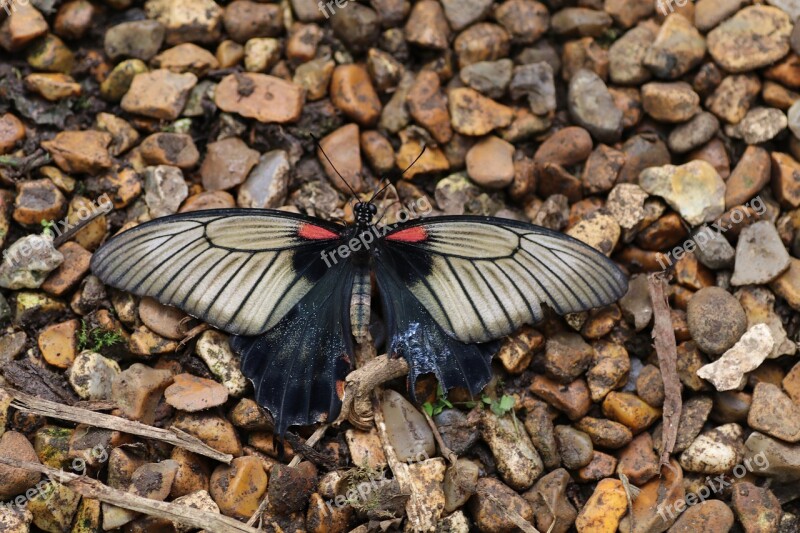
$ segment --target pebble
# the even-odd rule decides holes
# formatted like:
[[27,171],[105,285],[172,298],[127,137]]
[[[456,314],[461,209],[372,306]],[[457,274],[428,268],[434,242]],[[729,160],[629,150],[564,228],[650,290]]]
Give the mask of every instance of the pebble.
[[791,445],[758,432],[754,430],[745,441],[745,461],[754,464],[760,476],[769,477],[780,483],[795,482],[800,479],[800,445]]
[[217,48],[215,56],[218,61],[221,68],[230,68],[239,64],[244,57],[244,47],[240,44],[228,39],[221,42]]
[[173,383],[165,391],[166,402],[177,409],[188,412],[196,412],[212,408],[224,404],[228,398],[228,390],[223,386],[215,381],[183,373],[176,375]]
[[134,77],[129,90],[122,99],[121,106],[125,111],[157,119],[174,120],[179,117],[191,90],[197,83],[197,77],[192,73],[177,74],[165,69],[161,69],[139,74]]
[[642,188],[649,193],[664,198],[670,206],[677,210],[688,223],[695,226],[718,219],[724,212],[724,206],[725,184],[714,167],[705,161],[693,161],[680,166],[666,165],[659,167],[653,167],[646,169],[640,174],[639,183]]
[[559,333],[549,337],[546,344],[544,362],[546,374],[551,378],[562,383],[570,383],[583,374],[592,362],[594,355],[594,351],[591,346],[584,341],[580,335],[573,333]]
[[[334,130],[320,141],[317,156],[333,186],[345,194],[349,193],[348,185],[357,191],[363,190],[365,186],[362,175],[362,161],[360,149],[359,126],[351,123]],[[345,178],[346,182],[341,179],[340,174]]]
[[135,363],[115,377],[112,383],[112,396],[115,400],[121,416],[147,424],[151,424],[155,421],[156,409],[162,398],[164,390],[172,383],[173,377],[171,371],[160,369],[154,369],[139,363]]
[[706,107],[719,118],[731,124],[736,124],[744,118],[761,89],[761,83],[758,77],[754,75],[733,75],[725,77],[706,102]]
[[539,479],[533,487],[523,495],[533,508],[535,524],[540,531],[548,531],[552,533],[566,533],[575,521],[578,512],[568,499],[567,492],[572,481],[568,472],[563,467],[551,472]]
[[35,70],[68,74],[72,71],[75,63],[75,57],[72,51],[56,36],[52,34],[47,34],[27,48],[27,63]]
[[27,507],[33,516],[33,524],[42,531],[64,531],[69,530],[81,499],[81,496],[65,486],[53,481],[46,484],[37,485],[36,495],[29,499]]
[[277,37],[282,33],[284,24],[283,13],[278,5],[258,3],[247,0],[236,0],[228,5],[224,12],[223,22],[227,35],[236,42],[243,43],[255,37]]
[[734,524],[734,515],[730,508],[723,501],[713,499],[704,501],[687,507],[685,511],[680,515],[675,523],[669,530],[670,533],[695,533],[699,531],[710,533],[726,533],[732,529]]
[[741,0],[699,0],[695,4],[695,25],[700,31],[705,32],[709,31],[734,14],[739,10],[744,2]]
[[229,465],[220,465],[213,472],[210,483],[210,494],[222,513],[229,516],[241,519],[248,519],[256,512],[262,498],[267,491],[268,483],[268,476],[263,467],[260,459],[253,456],[236,457]]
[[779,109],[764,107],[757,107],[748,111],[744,118],[737,125],[726,128],[726,132],[733,137],[742,138],[746,144],[751,145],[763,143],[773,139],[781,132],[786,129],[788,122],[786,114]]
[[405,35],[407,41],[420,47],[441,50],[447,49],[450,39],[450,28],[446,19],[444,10],[441,4],[434,0],[423,0],[414,4],[405,27]]
[[[177,461],[166,460],[159,463],[147,463],[136,469],[131,478],[128,492],[136,496],[163,502],[169,495],[178,467]],[[133,521],[138,514],[133,511],[112,506],[108,504],[103,504],[103,528],[106,530],[118,528]]]
[[[688,448],[701,432],[712,410],[714,403],[711,397],[704,395],[698,395],[687,399],[683,404],[678,426],[678,435],[673,450],[677,453],[681,452]],[[659,426],[654,433],[654,440],[659,444],[657,447],[660,453],[662,442],[663,427]]]
[[482,22],[471,26],[459,34],[452,44],[458,59],[458,65],[462,69],[473,63],[484,61],[494,61],[508,56],[510,45],[510,39],[508,34],[500,25]]
[[370,79],[366,68],[359,65],[352,64],[350,65],[341,65],[335,68],[332,76],[331,87],[331,100],[335,106],[351,119],[362,126],[367,127],[374,125],[378,120],[381,114],[381,103]]
[[162,132],[151,135],[145,138],[139,146],[142,156],[148,165],[168,165],[185,170],[193,168],[198,163],[200,155],[191,136],[187,134],[177,133],[166,133]]
[[104,49],[106,55],[112,60],[120,58],[132,58],[147,61],[154,57],[162,46],[166,32],[164,25],[157,21],[144,19],[136,21],[124,22],[106,29]]
[[457,409],[446,409],[434,417],[435,422],[441,436],[446,446],[452,450],[457,455],[462,455],[479,439],[479,432],[474,423],[470,421],[464,413]]
[[0,529],[7,533],[28,533],[30,530],[30,525],[32,521],[32,516],[30,512],[27,508],[19,508],[8,506],[3,506],[0,510]]
[[476,144],[466,154],[466,165],[468,176],[479,185],[491,189],[501,189],[510,185],[514,178],[515,170],[513,161],[515,149],[513,145],[491,134]]
[[8,289],[39,288],[44,282],[48,275],[62,264],[64,260],[63,254],[54,248],[52,238],[36,234],[32,234],[15,241],[6,251],[0,264],[0,287]]
[[453,135],[447,104],[447,100],[441,90],[440,79],[434,71],[422,71],[417,76],[407,95],[407,106],[412,118],[429,132],[439,144],[445,144],[449,142]]
[[259,161],[260,153],[248,147],[246,143],[237,137],[230,137],[207,145],[207,150],[200,169],[203,185],[206,190],[224,190],[231,189],[244,182],[252,169]]
[[171,45],[179,44],[185,42],[213,43],[219,40],[224,10],[212,0],[147,0],[144,7],[148,19],[159,20],[166,28],[166,42]]
[[619,474],[624,474],[632,484],[640,486],[659,474],[659,459],[654,450],[653,440],[648,432],[644,432],[631,440],[631,442],[618,454],[619,462],[616,472]]
[[760,488],[748,482],[742,482],[736,484],[732,489],[732,495],[731,500],[738,519],[746,533],[766,533],[778,530],[782,513],[781,504],[774,494],[767,488]]
[[[512,80],[512,73],[515,73],[513,61],[509,59],[503,59],[498,61],[487,61],[475,63],[468,66],[461,70],[459,74],[462,82],[468,86],[480,92],[490,98],[502,98],[509,86]],[[424,70],[420,75],[425,74]],[[442,103],[445,107],[447,103]]]
[[317,468],[309,461],[304,461],[295,466],[287,466],[279,464],[273,466],[269,474],[268,492],[269,508],[276,513],[284,515],[303,510],[308,504],[309,498],[317,483]]
[[392,390],[385,390],[382,408],[387,426],[387,437],[397,453],[397,457],[401,462],[419,461],[420,457],[432,457],[435,453],[436,449],[433,435],[424,417],[411,403],[398,393]]
[[388,139],[382,133],[372,130],[363,132],[360,134],[360,144],[370,165],[374,171],[380,175],[387,173],[395,168],[396,160],[394,149]]
[[770,154],[761,147],[753,146],[748,146],[726,183],[726,210],[743,204],[751,199],[769,182],[771,174],[771,167]]
[[451,90],[448,95],[449,110],[453,129],[460,134],[471,136],[480,136],[485,135],[497,128],[504,128],[511,124],[514,114],[512,109],[485,97],[473,89],[467,88],[457,88]]
[[693,339],[704,352],[713,355],[721,355],[733,346],[740,339],[747,329],[747,321],[744,310],[738,300],[722,288],[716,287],[709,287],[699,290],[689,301],[687,312],[687,318],[689,331]]
[[605,208],[622,228],[627,231],[637,227],[641,224],[646,215],[645,204],[649,196],[642,188],[635,184],[626,183],[622,183],[617,185],[609,192]]
[[485,18],[490,13],[493,4],[493,0],[442,0],[442,4],[448,21],[453,30],[460,31],[477,22]]
[[148,67],[143,61],[136,59],[132,59],[123,61],[116,65],[106,78],[100,85],[100,94],[106,100],[113,102],[117,102],[121,100],[129,90],[134,78],[139,74],[148,72]]
[[494,18],[506,29],[514,43],[531,44],[540,39],[549,28],[550,15],[546,6],[534,0],[507,0],[497,7],[494,12]]
[[644,64],[645,57],[648,55],[648,51],[655,40],[655,35],[648,26],[638,26],[626,32],[609,47],[609,73],[611,81],[617,84],[634,85],[648,81],[652,76],[650,71]]
[[796,343],[788,339],[786,331],[780,318],[775,312],[775,294],[763,287],[748,286],[738,290],[735,294],[745,310],[748,321],[748,328],[758,324],[765,324],[769,327],[774,343],[773,349],[768,358],[773,359],[783,355],[794,355],[797,349]]
[[112,160],[108,152],[108,147],[112,140],[110,133],[88,130],[86,131],[63,131],[59,133],[52,139],[40,144],[49,152],[57,166],[66,173],[81,173],[96,174],[112,166]]
[[329,60],[318,58],[298,66],[293,77],[293,83],[306,91],[306,100],[313,101],[319,100],[327,96],[329,83],[335,67],[335,63]]
[[790,258],[773,223],[765,220],[751,224],[741,231],[736,249],[736,265],[730,283],[735,286],[765,284],[774,280],[789,268]]
[[445,499],[444,511],[447,513],[453,512],[466,504],[470,497],[475,493],[480,472],[480,468],[477,463],[468,459],[459,458],[454,465],[448,467],[444,475],[443,488]]
[[776,197],[782,205],[794,207],[800,206],[800,164],[793,158],[786,154],[778,152],[771,153],[772,167],[772,189]]
[[632,434],[628,428],[622,424],[606,419],[587,416],[581,419],[574,424],[574,428],[588,434],[594,446],[610,449],[617,449],[622,447],[629,443],[632,438]]
[[700,112],[687,122],[674,128],[670,134],[668,140],[668,145],[671,150],[676,153],[686,153],[702,146],[711,140],[719,130],[720,125],[718,120],[712,113],[706,112]]
[[734,73],[745,72],[769,65],[780,59],[789,52],[789,39],[792,29],[791,18],[781,10],[768,6],[759,5],[746,7],[727,20],[723,22],[708,34],[707,41],[709,51],[714,60],[727,71]]
[[5,19],[0,27],[0,47],[10,52],[14,52],[23,48],[34,40],[46,34],[48,30],[48,24],[43,15],[31,4],[19,2],[14,7],[16,8],[12,16],[5,17]]
[[635,383],[637,395],[653,407],[662,407],[664,400],[664,387],[662,377],[659,368],[653,365],[646,365],[640,371]]
[[656,422],[661,415],[661,410],[649,405],[640,398],[632,393],[612,391],[604,399],[602,405],[603,414],[612,419],[625,425],[635,434],[637,434],[646,429]]
[[[220,509],[206,490],[199,490],[197,491],[174,499],[172,503],[188,507],[209,513],[220,514]],[[173,522],[173,526],[177,533],[188,533],[194,529],[178,522]]]
[[[551,65],[543,61],[518,66],[513,69],[513,77],[508,85],[512,98],[518,99],[526,95],[531,112],[538,116],[547,115],[555,111],[557,106],[554,73]],[[493,78],[499,79],[498,75]]]
[[[300,118],[304,103],[304,95],[301,87],[291,82],[276,77],[258,73],[239,73],[225,76],[215,88],[215,103],[223,112],[236,113],[247,118],[252,118],[264,123],[282,123],[293,122]],[[279,101],[283,104],[279,106],[269,104],[273,101]]]
[[[0,487],[0,499],[7,500],[24,493],[39,482],[41,478],[41,474],[37,472],[15,468],[0,464],[0,479],[4,480]],[[40,463],[34,448],[24,435],[15,431],[6,431],[0,438],[0,456],[21,461]]]
[[81,86],[72,77],[62,74],[50,74],[34,73],[25,77],[25,84],[28,89],[40,95],[47,100],[53,102],[69,98],[80,96],[81,92]]
[[595,352],[593,363],[586,376],[592,400],[599,403],[611,391],[623,387],[628,380],[631,363],[626,349],[621,344],[605,341],[595,341],[592,346]]
[[680,455],[680,464],[685,471],[711,475],[722,474],[730,471],[741,462],[743,455],[743,430],[740,425],[733,423],[714,428],[699,435],[685,451]]
[[581,69],[573,75],[569,83],[568,98],[568,107],[571,116],[576,123],[589,131],[599,142],[612,143],[618,141],[622,131],[622,113],[615,105],[607,86],[599,76],[593,72],[585,69]]
[[6,154],[13,149],[17,142],[22,141],[26,136],[26,131],[24,125],[17,117],[10,113],[5,113],[0,118],[0,155]]
[[243,396],[248,388],[248,381],[241,372],[239,357],[230,349],[227,336],[221,333],[211,330],[202,333],[198,340],[195,350],[196,355],[202,359],[212,373],[227,389],[230,395],[237,398]]
[[648,290],[648,284],[646,276],[642,275],[633,275],[629,282],[628,291],[619,301],[623,316],[628,322],[633,324],[635,330],[640,331],[647,327],[653,317],[653,312]]
[[210,413],[197,412],[193,413],[180,412],[173,421],[172,427],[184,431],[197,438],[209,446],[220,452],[230,454],[236,457],[242,456],[243,452],[242,446],[235,428],[226,418]]
[[90,351],[83,351],[77,356],[67,372],[67,377],[72,388],[82,399],[90,401],[109,401],[113,399],[112,384],[121,371],[117,362],[107,358],[98,353]]
[[583,183],[583,188],[586,193],[591,194],[609,191],[614,185],[625,160],[625,153],[600,143],[586,160],[581,179]]
[[292,171],[292,167],[287,152],[283,150],[272,150],[260,156],[258,164],[252,170],[245,181],[238,189],[237,206],[248,208],[274,209],[283,205],[288,193],[288,186]]
[[621,481],[611,478],[607,478],[600,481],[596,486],[592,494],[576,518],[575,527],[579,533],[615,533],[620,524],[620,520],[627,513],[628,506],[626,493]]
[[377,41],[380,35],[380,22],[378,14],[372,8],[356,3],[349,3],[346,9],[337,12],[331,20],[331,26],[335,35],[351,50],[357,53],[365,52]]
[[176,213],[182,202],[188,195],[188,187],[179,168],[165,165],[160,165],[153,167],[147,167],[144,174],[144,180],[145,200],[152,217],[156,218]]
[[479,529],[487,533],[504,533],[515,529],[517,525],[508,517],[508,510],[512,509],[526,521],[532,521],[534,517],[533,509],[529,503],[510,488],[494,478],[485,477],[478,480],[475,495],[470,499],[469,504],[473,517]]
[[54,33],[65,39],[72,40],[77,40],[82,38],[90,28],[94,19],[98,14],[98,10],[87,0],[75,0],[62,4],[58,11],[54,23]]
[[690,119],[700,111],[700,97],[687,82],[651,82],[642,86],[641,90],[643,110],[653,118],[659,121],[671,123],[681,123]]
[[251,38],[245,45],[244,51],[245,55],[244,60],[245,70],[249,72],[266,72],[273,68],[280,60],[282,47],[279,40],[272,38]]
[[387,464],[380,438],[374,428],[369,431],[363,431],[352,429],[345,431],[345,438],[352,462],[357,465],[364,465],[370,468],[378,470],[382,470]]
[[368,53],[367,64],[368,71],[378,91],[384,93],[396,88],[402,79],[405,72],[405,67],[391,55],[384,51],[375,48],[371,48]]
[[593,446],[590,437],[585,433],[570,426],[563,425],[559,425],[554,427],[554,434],[562,465],[566,468],[572,470],[576,470],[588,465],[591,461],[593,457]]
[[530,488],[543,471],[544,467],[541,460],[525,430],[517,424],[508,416],[499,417],[489,410],[484,410],[481,419],[481,436],[492,451],[500,477],[511,487],[516,490],[525,490]]
[[757,384],[754,389],[752,403],[748,415],[747,421],[750,427],[756,430],[789,443],[795,443],[800,442],[800,406],[796,404],[778,386],[765,382]]
[[551,29],[556,35],[563,36],[583,36],[599,37],[605,30],[611,26],[613,22],[610,16],[605,12],[587,8],[579,7],[567,7],[556,12],[551,18]]
[[169,49],[154,57],[151,61],[151,66],[158,69],[166,69],[176,73],[182,73],[189,72],[194,74],[199,77],[204,76],[209,70],[216,69],[220,67],[219,63],[216,57],[207,50],[191,43],[184,43]]
[[567,127],[558,131],[552,135],[544,142],[539,147],[534,155],[534,162],[547,162],[567,166],[575,165],[586,160],[590,155],[592,151],[592,140],[590,135],[585,129],[578,127]]
[[410,180],[415,176],[435,172],[440,172],[449,170],[450,164],[441,148],[427,146],[427,150],[423,153],[423,144],[418,134],[412,128],[408,128],[399,132],[399,136],[401,141],[401,146],[397,153],[396,162],[397,168],[402,169],[412,168],[405,173],[405,177]]
[[78,350],[77,341],[77,337],[79,329],[79,324],[77,320],[73,319],[64,322],[51,324],[42,329],[39,335],[37,344],[44,360],[49,364],[62,369],[68,368],[74,361]]
[[644,57],[643,64],[652,71],[656,77],[664,79],[676,79],[685,74],[701,62],[706,52],[706,45],[705,40],[690,20],[677,12],[668,16],[662,25],[654,41]]

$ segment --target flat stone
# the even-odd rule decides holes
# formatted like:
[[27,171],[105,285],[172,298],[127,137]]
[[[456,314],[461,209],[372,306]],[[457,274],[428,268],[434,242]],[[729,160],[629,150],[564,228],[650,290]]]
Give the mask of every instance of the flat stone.
[[504,28],[500,25],[484,22],[480,22],[469,27],[458,35],[453,43],[460,68],[464,68],[471,64],[483,61],[495,61],[508,56],[510,48],[510,37]]
[[781,319],[775,311],[775,294],[765,287],[745,286],[738,290],[735,295],[739,300],[747,315],[748,327],[752,327],[758,324],[764,324],[768,326],[775,344],[768,358],[773,359],[785,355],[794,355],[797,350],[797,345],[789,339]]
[[200,155],[191,136],[187,134],[162,132],[151,135],[145,138],[139,146],[142,156],[149,165],[170,165],[184,170],[192,168],[198,163]]
[[137,20],[139,21],[124,22],[111,27],[105,32],[105,40],[104,49],[107,56],[111,59],[117,59],[122,57],[138,59],[148,61],[157,54],[164,40],[166,33],[166,29],[163,24],[155,20]]
[[639,433],[653,424],[661,415],[661,410],[650,406],[636,395],[626,392],[620,392],[612,391],[606,397],[602,404],[603,413],[610,418],[627,426],[634,434]]
[[679,123],[687,121],[700,111],[700,98],[690,85],[684,82],[651,82],[642,86],[642,104],[646,113],[656,120],[671,123]]
[[508,32],[515,43],[531,44],[537,41],[548,30],[550,23],[550,14],[546,6],[534,0],[507,0],[497,7],[494,13],[494,17]]
[[789,39],[792,28],[791,18],[784,12],[774,7],[759,5],[744,8],[710,32],[707,37],[709,51],[714,60],[726,70],[734,73],[750,71],[771,64],[785,56],[789,50]]
[[63,254],[54,248],[52,238],[37,234],[32,234],[15,241],[6,251],[0,264],[0,287],[8,289],[40,288],[49,274],[60,266],[64,260]]
[[207,50],[191,43],[184,43],[164,51],[153,58],[150,64],[157,69],[166,69],[176,73],[184,73],[189,72],[194,74],[199,77],[203,76],[210,70],[219,68],[219,62],[215,56]]
[[255,37],[277,37],[283,33],[283,13],[278,5],[257,3],[247,0],[236,0],[226,7],[223,18],[224,27],[228,36],[236,42],[243,43]]
[[449,92],[448,101],[453,130],[464,135],[477,136],[485,135],[497,128],[502,128],[510,125],[513,119],[513,110],[486,97],[471,88],[457,88]]
[[129,90],[135,77],[140,74],[148,72],[148,67],[144,62],[138,59],[128,59],[117,64],[103,81],[100,86],[100,94],[106,100],[112,102],[119,102]]
[[153,369],[142,364],[136,363],[115,377],[112,383],[112,394],[122,415],[132,420],[140,421],[146,424],[152,424],[156,416],[156,409],[163,396],[163,392],[172,382],[173,377],[171,371]]
[[228,398],[228,390],[223,386],[215,381],[183,373],[175,376],[174,381],[165,391],[166,402],[177,409],[188,412],[195,412],[212,408],[224,404]]
[[283,150],[272,150],[260,156],[258,164],[252,170],[245,181],[239,188],[237,198],[237,206],[249,208],[277,208],[284,204],[288,191],[288,186],[292,168],[287,152]]
[[220,38],[224,9],[212,0],[147,0],[144,7],[148,19],[159,20],[166,28],[166,42],[171,45],[187,42],[214,43]]
[[210,413],[197,412],[193,413],[185,412],[180,412],[172,423],[172,427],[182,430],[199,439],[209,446],[220,452],[230,454],[237,458],[243,454],[242,446],[238,434],[233,426],[226,418]]
[[80,84],[76,83],[73,78],[64,74],[56,73],[47,74],[41,73],[34,73],[25,77],[25,85],[30,90],[40,95],[47,100],[53,102],[69,98],[80,96],[82,90]]
[[249,72],[266,72],[270,70],[280,61],[282,50],[281,42],[277,39],[273,38],[252,38],[245,43],[244,54],[245,54],[244,61],[245,69]]
[[666,512],[660,513],[659,509],[674,509],[677,503],[684,500],[685,494],[683,472],[677,461],[671,459],[669,467],[662,468],[660,476],[653,479],[642,486],[638,496],[633,502],[631,512],[621,520],[619,527],[620,531],[631,531],[635,533],[643,533],[655,531],[666,531],[678,517]]
[[43,358],[47,363],[61,369],[65,369],[71,366],[74,361],[77,354],[78,348],[77,338],[80,326],[77,320],[73,319],[64,322],[51,324],[42,329],[37,340],[37,343]]
[[742,459],[742,445],[743,431],[742,427],[734,423],[717,427],[703,433],[695,439],[693,443],[680,455],[680,464],[685,471],[706,474],[723,474],[732,470]]
[[348,185],[358,192],[364,189],[365,185],[362,175],[362,162],[360,145],[359,128],[357,124],[349,123],[335,130],[326,136],[320,142],[316,155],[333,187],[346,194],[351,193]]
[[736,265],[730,284],[737,286],[752,284],[765,284],[774,280],[789,268],[790,258],[783,244],[773,223],[766,221],[760,221],[746,227],[741,232],[737,246],[736,257]]
[[181,204],[188,197],[188,188],[180,168],[164,165],[152,167],[146,167],[144,174],[145,201],[153,218],[165,216],[176,213]]
[[165,69],[160,69],[150,72],[138,74],[134,77],[129,90],[122,99],[121,106],[125,111],[158,119],[173,120],[177,119],[183,109],[191,90],[197,83],[197,77],[192,73],[177,74]]
[[439,75],[432,71],[422,71],[417,76],[407,95],[407,104],[409,112],[416,122],[428,130],[438,143],[445,144],[450,141],[453,135],[447,104],[447,100],[442,92]]
[[13,5],[13,10],[10,16],[7,16],[0,26],[0,46],[9,52],[14,52],[21,49],[33,41],[33,40],[46,34],[48,30],[48,24],[44,17],[36,7],[29,3],[19,2]]
[[117,375],[122,373],[118,363],[95,352],[83,351],[76,357],[67,374],[71,386],[82,399],[92,401],[109,401],[113,399],[112,385]]
[[112,136],[105,132],[88,130],[86,131],[63,131],[59,133],[51,140],[41,142],[42,146],[49,152],[57,166],[66,173],[82,173],[95,174],[112,166],[112,160],[108,151],[108,147],[112,140]]
[[585,128],[600,142],[611,143],[618,141],[622,131],[622,112],[616,108],[612,97],[602,79],[593,72],[582,68],[571,79],[569,84],[568,105],[571,116],[576,123]]
[[695,4],[695,25],[701,32],[706,32],[712,29],[723,21],[736,13],[741,7],[744,2],[741,0],[698,0]]
[[557,445],[562,464],[566,469],[575,470],[587,466],[591,461],[593,457],[593,446],[590,437],[585,433],[570,426],[560,425],[554,428]]
[[753,398],[747,421],[751,428],[789,443],[800,443],[800,407],[791,400],[778,386],[763,382],[757,384],[754,389]]
[[701,62],[706,52],[706,45],[705,40],[690,20],[678,13],[673,13],[667,17],[643,60],[643,64],[648,68],[658,77],[664,79],[676,79],[689,71]]
[[591,395],[592,401],[601,402],[610,391],[622,388],[628,380],[629,372],[631,368],[631,362],[625,347],[617,343],[602,340],[591,343],[595,353],[591,368],[587,372],[586,377]]
[[610,16],[605,12],[587,8],[579,7],[568,7],[559,10],[551,17],[551,29],[556,35],[563,36],[587,36],[598,37],[602,34],[604,30],[611,26],[613,22]]
[[246,143],[237,137],[230,137],[207,145],[207,152],[200,169],[200,173],[203,180],[203,185],[206,190],[223,190],[230,189],[243,183],[254,166],[258,163],[260,155],[257,151],[248,147]]
[[513,145],[495,136],[488,136],[476,144],[467,152],[466,159],[467,173],[477,184],[490,189],[501,189],[509,185],[514,178],[515,172],[513,158],[515,149]]
[[668,140],[668,145],[673,152],[680,153],[686,153],[700,147],[710,141],[716,134],[719,130],[720,125],[718,120],[712,113],[706,112],[700,112],[687,122],[674,128],[670,134]]
[[[304,95],[301,87],[291,82],[272,76],[256,73],[241,73],[229,75],[223,78],[217,86],[215,92],[215,103],[223,111],[238,114],[247,118],[252,118],[264,123],[282,123],[293,122],[299,119],[304,103]],[[282,102],[280,106],[270,103],[274,101]]]
[[757,470],[759,475],[773,479],[779,483],[795,482],[800,479],[800,444],[791,445],[758,432],[754,430],[745,441],[745,460],[754,466],[753,471]]
[[772,163],[772,189],[776,197],[782,205],[787,206],[796,207],[800,206],[800,164],[790,155],[778,152],[773,152],[770,154]]
[[529,490],[523,496],[531,505],[534,511],[535,524],[540,531],[549,531],[553,533],[566,533],[575,521],[578,512],[567,497],[567,491],[572,480],[568,472],[560,467],[544,476]]
[[[556,110],[556,94],[553,68],[546,61],[532,63],[515,67],[513,71],[513,75],[508,86],[512,98],[517,99],[527,95],[530,110],[537,115],[546,115]],[[497,97],[496,93],[486,95]],[[494,78],[499,80],[499,75]]]
[[765,324],[757,324],[749,329],[733,347],[726,351],[720,359],[701,368],[697,371],[698,376],[711,382],[719,390],[739,390],[744,387],[747,380],[746,373],[754,370],[759,367],[762,363],[772,352],[774,342],[769,327]]
[[696,226],[707,222],[714,221],[724,213],[724,206],[725,184],[714,167],[705,161],[692,161],[682,166],[667,165],[660,167],[652,167],[645,170],[640,174],[639,183],[642,188],[649,193],[663,198],[689,223]]
[[435,453],[435,444],[433,435],[423,415],[407,400],[397,392],[390,390],[385,390],[382,407],[387,426],[387,437],[395,449],[399,460],[405,462],[412,461],[418,461],[423,457],[432,457]]

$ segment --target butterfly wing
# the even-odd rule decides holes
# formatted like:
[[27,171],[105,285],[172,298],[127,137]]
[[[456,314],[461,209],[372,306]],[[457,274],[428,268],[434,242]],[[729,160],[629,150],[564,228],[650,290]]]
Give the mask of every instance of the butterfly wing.
[[[456,216],[425,219],[405,224],[387,233],[381,241],[375,257],[376,274],[382,293],[392,295],[384,298],[384,308],[389,321],[392,350],[408,357],[413,376],[428,372],[435,372],[444,385],[455,382],[466,383],[470,390],[482,387],[491,376],[491,372],[474,363],[477,356],[470,349],[514,332],[524,324],[534,324],[544,317],[543,306],[547,305],[561,315],[610,304],[622,296],[627,289],[627,280],[617,266],[598,251],[566,235],[523,222],[487,217]],[[408,302],[402,306],[394,305],[392,299]]]
[[323,254],[339,246],[342,240],[340,227],[320,220],[282,212],[263,210],[226,209],[185,213],[162,218],[140,225],[113,238],[93,255],[92,270],[108,285],[143,296],[152,296],[162,303],[180,308],[212,325],[235,335],[231,340],[231,347],[242,355],[242,371],[254,383],[257,400],[273,413],[277,433],[282,434],[292,424],[310,424],[338,412],[340,401],[337,386],[346,376],[353,353],[348,309],[355,270],[344,260],[328,269]]

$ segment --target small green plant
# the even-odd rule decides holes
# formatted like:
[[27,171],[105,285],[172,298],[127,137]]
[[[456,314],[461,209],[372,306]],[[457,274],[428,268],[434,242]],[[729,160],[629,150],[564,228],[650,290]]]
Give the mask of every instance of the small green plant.
[[446,408],[453,408],[453,404],[447,399],[441,385],[437,385],[437,398],[435,403],[425,402],[423,406],[424,411],[430,416],[434,416],[440,414]]
[[493,413],[498,416],[502,416],[510,412],[513,412],[515,401],[513,397],[508,395],[503,395],[499,400],[495,400],[485,395],[482,398],[483,403],[490,407]]
[[91,331],[85,321],[82,321],[80,330],[77,336],[79,351],[88,350],[96,352],[108,347],[121,343],[124,339],[123,335],[117,331],[110,331],[100,328],[92,328]]
[[47,233],[49,231],[51,234],[55,234],[56,223],[52,221],[46,220],[42,219],[44,220],[41,220],[41,225],[43,229],[43,233]]

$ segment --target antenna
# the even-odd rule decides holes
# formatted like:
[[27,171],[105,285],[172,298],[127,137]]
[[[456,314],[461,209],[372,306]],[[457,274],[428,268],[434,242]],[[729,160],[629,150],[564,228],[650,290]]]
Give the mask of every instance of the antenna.
[[[428,146],[423,146],[422,150],[418,156],[414,160],[400,175],[402,176],[416,164],[425,152]],[[391,186],[391,182],[383,187],[376,191],[369,200],[370,204],[376,197],[390,186]],[[378,186],[375,188],[380,187],[380,184],[388,177],[384,177],[378,182]]]
[[323,155],[333,169],[340,178],[348,188],[351,192],[355,200],[359,202],[359,199],[356,192],[349,183],[344,177],[338,170],[333,163],[322,147],[320,142],[316,136],[312,133],[310,135],[314,140],[317,147]]

